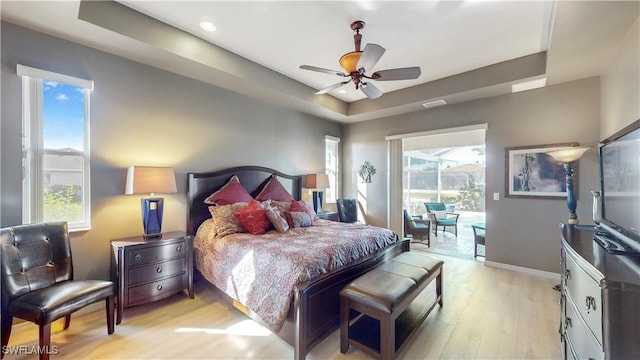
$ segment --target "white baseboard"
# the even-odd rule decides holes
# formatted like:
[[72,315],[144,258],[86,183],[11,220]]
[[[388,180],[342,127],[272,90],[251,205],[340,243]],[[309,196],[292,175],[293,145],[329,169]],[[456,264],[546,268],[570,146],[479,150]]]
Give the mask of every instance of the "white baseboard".
[[549,272],[540,270],[523,267],[507,264],[485,260],[484,263],[487,266],[523,273],[536,276],[547,278],[555,280],[560,281],[560,274],[558,273]]

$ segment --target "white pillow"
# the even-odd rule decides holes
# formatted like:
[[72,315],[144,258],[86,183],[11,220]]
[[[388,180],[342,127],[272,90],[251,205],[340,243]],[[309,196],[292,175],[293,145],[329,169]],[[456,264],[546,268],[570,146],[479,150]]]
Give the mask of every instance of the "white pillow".
[[430,211],[435,214],[436,219],[446,219],[447,217],[447,215],[446,210],[442,210],[438,211]]

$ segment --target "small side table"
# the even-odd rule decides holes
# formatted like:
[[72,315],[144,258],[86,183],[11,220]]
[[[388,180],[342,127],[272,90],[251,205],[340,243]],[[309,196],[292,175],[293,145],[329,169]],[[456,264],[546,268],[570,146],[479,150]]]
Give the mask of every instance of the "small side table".
[[121,324],[123,308],[153,302],[170,296],[187,289],[190,298],[194,299],[193,276],[193,242],[192,237],[184,232],[167,232],[160,237],[152,238],[145,238],[141,235],[127,238],[111,240],[112,253],[111,260],[111,280],[116,284],[117,304],[117,317],[116,324]]
[[323,212],[317,214],[318,218],[321,219],[333,221],[337,222],[339,221],[337,212]]

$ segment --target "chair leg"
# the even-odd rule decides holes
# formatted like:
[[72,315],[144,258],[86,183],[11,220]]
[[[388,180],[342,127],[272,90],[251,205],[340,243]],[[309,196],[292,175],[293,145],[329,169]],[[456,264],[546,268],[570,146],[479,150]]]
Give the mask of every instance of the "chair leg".
[[39,359],[42,360],[49,360],[49,356],[51,352],[50,345],[51,327],[51,323],[46,324],[39,325],[39,345],[40,343],[39,354],[40,352]]
[[1,332],[2,330],[1,339],[0,358],[4,357],[5,353],[4,349],[8,344],[11,332],[12,324],[13,317],[9,316],[5,314],[2,314],[1,323]]
[[115,308],[114,301],[114,296],[108,296],[106,300],[106,308],[107,322],[108,334],[110,334],[114,333],[114,312]]
[[65,316],[64,328],[62,329],[64,330],[68,329],[70,325],[71,318],[71,314],[69,314]]

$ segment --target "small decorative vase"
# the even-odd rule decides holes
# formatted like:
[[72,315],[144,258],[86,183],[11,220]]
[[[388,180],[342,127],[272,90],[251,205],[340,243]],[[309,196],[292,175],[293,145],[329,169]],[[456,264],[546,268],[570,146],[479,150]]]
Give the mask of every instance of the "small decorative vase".
[[599,191],[591,191],[593,201],[592,206],[592,218],[593,222],[598,226],[601,220],[601,192]]

